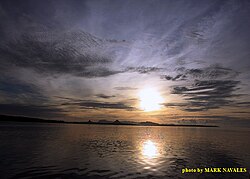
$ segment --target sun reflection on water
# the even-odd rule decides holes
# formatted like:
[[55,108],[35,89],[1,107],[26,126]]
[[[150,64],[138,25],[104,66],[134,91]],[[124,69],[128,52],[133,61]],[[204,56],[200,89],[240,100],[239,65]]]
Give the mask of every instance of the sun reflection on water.
[[157,171],[160,163],[161,157],[161,150],[159,144],[160,143],[157,143],[152,140],[149,140],[149,139],[140,144],[142,145],[140,146],[141,150],[141,158],[140,162],[142,165],[143,169],[147,170],[148,171]]
[[158,155],[158,153],[157,149],[156,144],[151,141],[152,140],[147,140],[147,141],[143,143],[142,152],[143,156],[149,159],[154,158]]

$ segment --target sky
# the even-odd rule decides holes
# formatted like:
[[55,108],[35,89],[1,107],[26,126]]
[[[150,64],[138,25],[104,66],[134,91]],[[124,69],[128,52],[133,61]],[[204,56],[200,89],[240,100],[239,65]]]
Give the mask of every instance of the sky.
[[[75,0],[1,0],[0,5],[0,114],[16,115],[69,121],[108,120],[133,121],[137,122],[148,121],[163,123],[237,125],[250,125],[250,4],[247,0],[153,0],[91,0],[87,1]],[[142,102],[150,106],[152,110],[144,110]]]

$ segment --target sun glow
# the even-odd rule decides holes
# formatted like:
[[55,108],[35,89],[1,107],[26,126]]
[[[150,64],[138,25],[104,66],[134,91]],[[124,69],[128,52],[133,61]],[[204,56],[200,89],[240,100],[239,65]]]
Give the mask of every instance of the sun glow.
[[140,100],[140,108],[145,111],[147,112],[152,111],[160,110],[161,106],[161,103],[163,103],[163,99],[160,94],[156,89],[152,88],[148,88],[141,90],[139,94]]

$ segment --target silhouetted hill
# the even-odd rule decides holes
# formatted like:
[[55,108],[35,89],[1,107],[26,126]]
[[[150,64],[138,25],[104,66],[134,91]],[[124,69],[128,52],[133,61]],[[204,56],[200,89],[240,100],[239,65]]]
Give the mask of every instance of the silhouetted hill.
[[93,123],[90,119],[88,122],[89,124]]
[[144,122],[137,123],[139,124],[137,125],[148,126],[159,126],[160,124],[148,121]]
[[116,121],[112,122],[112,124],[118,124],[118,125],[122,123],[118,120],[114,120]]

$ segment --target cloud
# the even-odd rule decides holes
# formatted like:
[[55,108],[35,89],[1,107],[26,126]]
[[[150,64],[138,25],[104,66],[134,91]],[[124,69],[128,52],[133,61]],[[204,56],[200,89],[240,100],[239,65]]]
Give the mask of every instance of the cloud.
[[154,72],[157,72],[163,70],[163,68],[153,67],[149,67],[142,66],[138,67],[128,67],[124,70],[130,72],[137,72],[142,74],[146,74]]
[[42,90],[33,84],[24,82],[18,80],[10,79],[8,81],[3,78],[2,80],[0,76],[0,102],[4,100],[3,99],[9,103],[20,103],[24,104],[26,103],[35,104],[39,103],[39,104],[48,102],[48,98],[43,94]]
[[[135,108],[128,105],[124,102],[106,102],[94,100],[86,100],[71,98],[66,97],[54,96],[59,99],[60,99],[58,106],[65,106],[72,107],[70,106],[78,107],[82,109],[118,109],[131,110],[135,110]],[[102,94],[95,95],[100,98],[107,99],[115,97],[116,96],[110,96],[103,94]]]
[[164,105],[166,107],[183,107],[187,106],[187,103],[162,103],[162,105]]
[[[174,76],[167,75],[160,77],[168,81],[170,80],[178,84],[172,86],[171,94],[179,95],[183,98],[185,102],[181,103],[169,103],[163,104],[167,107],[179,107],[184,110],[190,112],[194,112],[205,111],[211,109],[216,109],[221,108],[225,106],[229,106],[235,105],[236,100],[243,94],[237,94],[236,91],[239,90],[240,80],[234,80],[239,74],[239,73],[229,68],[226,68],[219,64],[215,64],[207,67],[195,68],[178,67],[174,70],[178,75]],[[180,81],[186,81],[184,82],[180,84]]]
[[160,71],[164,68],[145,66],[131,67],[121,66],[116,62],[120,52],[124,55],[128,44],[124,41],[102,39],[94,36],[89,33],[79,30],[58,32],[56,31],[46,31],[42,30],[37,32],[24,33],[14,38],[11,38],[3,42],[0,46],[0,54],[2,57],[2,64],[3,62],[2,70],[7,70],[10,68],[24,68],[31,69],[40,74],[49,75],[57,75],[70,74],[74,76],[89,78],[106,77],[127,72],[137,72],[141,74],[147,74]]
[[112,54],[108,46],[113,43],[106,40],[103,40],[83,31],[57,32],[44,31],[46,32],[39,32],[28,34],[24,34],[16,39],[13,39],[1,44],[0,51],[2,63],[6,68],[10,68],[14,66],[32,69],[38,72],[50,75],[53,74],[69,74],[88,78],[99,77],[107,77],[124,71],[115,69],[115,70],[110,67],[113,61]]
[[113,95],[111,96],[103,94],[97,94],[96,97],[101,98],[108,99],[116,97],[116,96]]
[[14,115],[18,115],[23,116],[23,115],[31,117],[51,118],[54,119],[61,119],[61,117],[65,117],[65,113],[66,111],[55,106],[45,105],[38,105],[20,104],[0,104],[0,113],[3,114]]
[[0,78],[0,114],[15,115],[34,117],[37,117],[55,119],[60,119],[66,116],[66,111],[60,108],[55,102],[51,100],[43,90],[34,84],[14,79],[10,79],[6,80]]
[[[234,111],[231,113],[242,114],[250,114],[250,111]],[[248,105],[248,107],[249,107],[249,106]]]
[[113,89],[120,90],[137,90],[139,88],[129,87],[116,87]]
[[164,75],[160,77],[163,79],[174,81],[182,81],[187,79],[187,76],[184,74],[179,74],[174,77],[168,75]]
[[202,78],[217,79],[223,77],[232,78],[236,77],[239,73],[229,68],[225,68],[218,65],[214,65],[206,68],[196,69],[187,69],[186,71],[186,75],[189,75],[195,78]]
[[199,68],[195,68],[187,69],[184,67],[178,68],[176,69],[177,75],[175,76],[166,75],[162,75],[161,78],[164,79],[174,81],[180,81],[194,79],[209,79],[228,78],[235,78],[239,73],[229,68],[225,68],[217,64],[218,65],[212,65],[208,67]]
[[37,94],[39,90],[38,89],[37,87],[31,84],[20,83],[20,82],[10,80],[8,81],[4,80],[0,80],[0,91],[7,93],[5,94],[15,95],[28,93],[31,94],[35,93]]
[[100,68],[95,68],[87,69],[78,73],[77,72],[77,76],[89,78],[105,77],[106,77],[121,73],[123,73],[123,71],[119,71],[111,70],[107,68],[104,68],[100,67],[102,68],[98,67]]
[[243,102],[237,102],[235,105],[239,107],[245,107],[249,108],[250,106],[250,102],[248,101],[243,101],[245,102],[241,101]]
[[60,105],[67,106],[74,106],[78,107],[82,109],[118,109],[129,110],[134,110],[134,108],[129,106],[122,102],[103,102],[91,100],[80,100],[82,101],[70,102],[63,103]]
[[184,105],[184,110],[191,112],[208,110],[211,109],[216,109],[221,107],[230,105],[233,101],[232,102],[232,98],[241,96],[239,95],[241,94],[234,94],[234,93],[237,89],[236,87],[238,86],[240,82],[239,81],[227,80],[212,80],[206,81],[196,80],[192,85],[188,86],[179,86],[173,87],[172,94],[176,94],[180,95],[184,98],[187,103],[185,107]]

